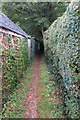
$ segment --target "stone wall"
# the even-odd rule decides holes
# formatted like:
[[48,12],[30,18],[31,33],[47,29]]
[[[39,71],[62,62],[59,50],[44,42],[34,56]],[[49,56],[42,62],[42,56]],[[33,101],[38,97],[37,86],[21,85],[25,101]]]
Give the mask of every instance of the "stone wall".
[[14,36],[10,34],[6,33],[4,33],[0,32],[0,40],[1,50],[0,54],[1,60],[0,59],[1,69],[1,74],[0,72],[1,77],[0,75],[2,81],[0,81],[0,86],[2,83],[2,91],[3,95],[2,93],[3,103],[4,103],[8,100],[8,96],[12,93],[14,89],[20,82],[21,78],[23,78],[25,71],[26,71],[29,64],[28,57],[28,51],[27,38],[20,36]]

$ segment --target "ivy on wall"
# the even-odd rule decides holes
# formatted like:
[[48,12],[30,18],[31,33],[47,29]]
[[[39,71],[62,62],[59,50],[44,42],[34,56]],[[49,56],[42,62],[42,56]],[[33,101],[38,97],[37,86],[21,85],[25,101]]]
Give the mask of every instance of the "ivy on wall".
[[60,89],[62,89],[63,93],[62,97],[64,98],[63,104],[64,104],[63,112],[67,115],[67,117],[75,118],[80,117],[79,112],[80,100],[79,92],[80,92],[78,88],[79,88],[80,82],[80,77],[79,60],[79,54],[80,50],[79,45],[79,38],[80,34],[79,23],[80,13],[79,2],[71,2],[63,16],[59,18],[51,25],[47,31],[45,31],[44,36],[44,46],[45,56],[48,61],[51,72],[53,73],[53,77],[55,78],[57,84],[58,84]]
[[12,39],[12,35],[6,34],[5,35],[5,40],[7,40],[7,41],[6,45],[1,44],[4,46],[5,46],[3,50],[2,48],[2,71],[3,75],[2,77],[2,81],[3,89],[2,87],[3,97],[3,102],[7,101],[7,99],[9,95],[17,85],[20,81],[21,77],[22,78],[24,74],[24,72],[27,68],[29,64],[28,58],[27,45],[27,38],[21,37],[22,38],[16,37],[14,38],[16,42],[15,44],[16,48],[15,51],[13,45],[11,41]]

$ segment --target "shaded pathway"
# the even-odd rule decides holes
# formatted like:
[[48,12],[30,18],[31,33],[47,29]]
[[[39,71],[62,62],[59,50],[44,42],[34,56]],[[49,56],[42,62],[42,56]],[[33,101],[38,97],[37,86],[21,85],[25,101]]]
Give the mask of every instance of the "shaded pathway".
[[37,118],[37,104],[39,99],[38,92],[38,85],[40,77],[40,71],[41,59],[41,55],[39,54],[38,56],[37,54],[34,60],[33,71],[33,73],[32,82],[30,86],[30,91],[27,97],[28,97],[27,103],[28,105],[28,109],[26,113],[26,118]]

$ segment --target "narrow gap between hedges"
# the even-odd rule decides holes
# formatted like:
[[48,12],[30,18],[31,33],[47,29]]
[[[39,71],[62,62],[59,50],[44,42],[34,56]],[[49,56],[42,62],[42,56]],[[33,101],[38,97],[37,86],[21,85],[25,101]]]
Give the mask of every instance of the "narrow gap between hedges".
[[37,50],[37,52],[35,56],[33,64],[30,66],[26,72],[26,74],[25,78],[21,80],[21,83],[14,92],[14,94],[10,96],[10,98],[8,102],[6,104],[5,110],[3,116],[3,118],[60,118],[64,117],[61,110],[62,104],[62,99],[57,97],[57,96],[59,93],[57,86],[56,87],[55,83],[52,78],[50,72],[49,72],[43,59],[44,58],[41,51]]
[[51,76],[50,72],[49,72],[47,67],[43,59],[44,58],[42,54],[44,52],[39,50],[38,50],[36,54],[34,59],[34,63],[32,67],[32,78],[31,82],[29,86],[29,90],[27,95],[26,96],[27,101],[26,102],[27,108],[25,112],[25,118],[64,118],[64,115],[63,115],[61,110],[62,106],[62,99],[58,97],[59,93],[59,90],[55,84],[55,82],[54,82],[52,77]]

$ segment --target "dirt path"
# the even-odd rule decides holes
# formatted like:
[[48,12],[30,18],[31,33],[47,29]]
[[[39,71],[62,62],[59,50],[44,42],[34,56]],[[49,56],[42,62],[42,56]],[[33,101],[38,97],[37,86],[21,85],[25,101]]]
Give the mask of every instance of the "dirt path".
[[25,120],[25,118],[56,118],[63,117],[62,111],[61,111],[60,107],[62,106],[62,102],[61,98],[59,99],[57,99],[57,95],[59,94],[58,89],[57,87],[56,89],[55,83],[52,76],[52,78],[51,77],[52,75],[50,73],[47,68],[46,64],[44,62],[42,58],[41,60],[41,56],[40,54],[36,56],[34,60],[34,64],[28,68],[26,77],[21,81],[21,86],[19,86],[17,91],[14,92],[13,96],[11,96],[11,101],[8,102],[4,114],[3,112],[3,116],[5,116],[5,118],[23,118],[23,120]]
[[28,97],[27,104],[29,105],[28,108],[27,112],[26,113],[26,118],[37,118],[37,104],[39,99],[38,92],[38,85],[39,81],[40,77],[39,79],[40,75],[40,70],[41,60],[41,56],[39,55],[38,54],[35,58],[33,68],[33,73],[32,82],[30,86],[30,91],[27,97]]

